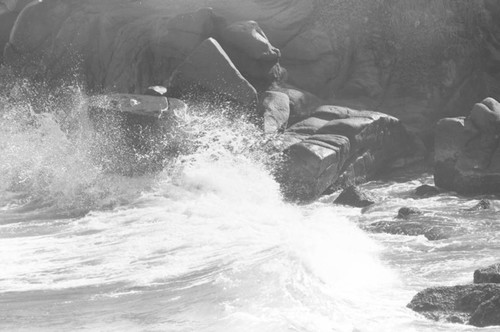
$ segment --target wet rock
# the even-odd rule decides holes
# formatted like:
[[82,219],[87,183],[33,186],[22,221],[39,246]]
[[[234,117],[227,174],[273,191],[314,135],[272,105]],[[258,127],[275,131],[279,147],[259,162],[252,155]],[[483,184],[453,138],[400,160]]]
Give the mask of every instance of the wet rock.
[[170,78],[169,83],[169,87],[174,94],[184,95],[209,93],[213,94],[226,96],[245,107],[251,112],[254,112],[257,105],[257,93],[254,87],[245,79],[234,65],[216,40],[209,38],[202,43],[174,72]]
[[435,151],[435,163],[434,178],[436,186],[466,194],[484,194],[500,192],[500,104],[492,99],[488,98],[476,104],[468,118],[449,118],[440,120],[436,128]]
[[283,170],[282,184],[286,195],[292,199],[307,200],[316,198],[331,186],[338,187],[364,182],[381,169],[386,162],[410,152],[411,146],[408,135],[401,123],[396,119],[381,113],[365,111],[349,110],[347,118],[339,118],[335,115],[333,120],[313,116],[290,127],[286,132],[303,135],[308,138],[289,147],[285,152],[287,156]]
[[468,209],[465,210],[468,211],[475,211],[488,210],[492,208],[491,203],[491,201],[484,199],[482,199],[474,206]]
[[155,172],[162,169],[164,160],[180,152],[176,150],[177,146],[172,145],[172,140],[166,140],[165,135],[171,134],[175,129],[175,116],[187,110],[187,105],[183,102],[174,98],[142,95],[118,94],[92,96],[89,101],[89,118],[95,130],[95,134],[91,143],[97,145],[92,149],[94,159],[105,170],[127,176],[132,176]]
[[293,124],[299,121],[310,117],[314,110],[324,103],[320,98],[313,94],[309,92],[287,84],[277,87],[273,90],[284,93],[289,97],[290,103],[290,123]]
[[439,190],[435,187],[430,185],[421,185],[415,189],[415,195],[419,197],[428,197],[435,196],[439,194]]
[[483,268],[474,271],[474,282],[475,284],[490,283],[500,283],[500,264],[496,264]]
[[436,287],[427,289],[420,292],[416,295],[408,305],[409,308],[420,313],[429,319],[452,322],[467,322],[472,325],[479,326],[489,326],[498,324],[499,312],[498,308],[500,292],[500,284],[472,284],[467,285],[448,287]]
[[498,326],[500,325],[500,295],[494,297],[491,299],[480,304],[478,307],[473,313],[469,321],[469,324],[479,327]]
[[395,235],[420,236],[421,235],[425,236],[430,241],[435,241],[449,238],[454,235],[454,231],[452,227],[437,225],[431,220],[393,220],[391,221],[381,221],[373,223],[365,227],[367,231],[375,233],[385,233]]
[[283,93],[272,91],[267,91],[262,94],[261,99],[261,105],[263,117],[263,128],[265,133],[275,133],[285,129],[288,122],[290,111],[289,103],[289,99],[287,95]]
[[402,219],[406,219],[413,215],[419,215],[423,214],[423,212],[417,208],[407,207],[403,207],[399,209],[396,218]]
[[338,204],[347,205],[360,208],[369,206],[375,204],[374,198],[370,195],[366,193],[361,191],[358,187],[354,186],[350,186],[345,188],[333,203]]

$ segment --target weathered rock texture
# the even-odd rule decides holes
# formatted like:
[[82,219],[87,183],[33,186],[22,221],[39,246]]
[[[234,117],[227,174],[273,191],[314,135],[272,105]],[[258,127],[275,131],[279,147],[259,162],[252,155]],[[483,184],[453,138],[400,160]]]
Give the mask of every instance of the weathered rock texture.
[[381,113],[366,111],[358,111],[342,107],[328,106],[321,106],[310,117],[289,127],[284,135],[292,137],[288,141],[293,143],[286,147],[287,159],[282,180],[285,193],[289,198],[304,200],[310,200],[320,196],[328,187],[361,183],[374,176],[383,166],[411,150],[411,140],[402,124],[395,118]]
[[475,105],[469,117],[465,118],[446,118],[439,121],[436,128],[435,151],[435,165],[434,178],[436,186],[466,194],[489,193],[500,193],[500,104],[490,97],[481,102]]
[[447,321],[454,323],[466,323],[481,327],[495,325],[500,325],[500,284],[473,284],[469,285],[448,287],[440,287],[430,288],[418,293],[408,305],[408,307],[430,319]]
[[474,272],[474,283],[478,284],[483,283],[500,283],[500,264],[493,264],[495,265],[487,266],[489,267],[479,269]]

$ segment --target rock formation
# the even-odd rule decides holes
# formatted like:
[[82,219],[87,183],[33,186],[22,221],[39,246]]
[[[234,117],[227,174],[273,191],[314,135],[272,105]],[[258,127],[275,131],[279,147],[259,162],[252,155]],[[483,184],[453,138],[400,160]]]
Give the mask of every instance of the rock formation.
[[487,98],[482,102],[475,105],[469,117],[465,118],[446,118],[439,121],[436,128],[435,151],[435,168],[434,177],[436,186],[466,194],[489,193],[500,193],[500,104],[491,98]]
[[479,327],[493,326],[500,325],[500,292],[499,263],[485,268],[474,271],[474,284],[446,287],[436,287],[423,290],[416,295],[408,305],[408,307],[430,319],[450,322],[455,323],[469,324]]

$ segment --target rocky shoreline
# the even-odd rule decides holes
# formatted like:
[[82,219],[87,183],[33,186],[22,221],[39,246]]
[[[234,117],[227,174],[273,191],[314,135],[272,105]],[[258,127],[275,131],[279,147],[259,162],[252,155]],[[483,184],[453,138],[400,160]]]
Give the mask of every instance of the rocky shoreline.
[[[284,157],[276,176],[287,199],[300,202],[311,202],[325,193],[344,188],[351,190],[337,203],[365,207],[375,202],[356,191],[353,186],[368,181],[383,171],[433,157],[435,186],[420,187],[414,195],[425,198],[446,189],[461,194],[500,194],[500,107],[499,46],[494,38],[474,39],[476,29],[492,36],[499,30],[500,7],[493,1],[483,0],[469,8],[472,21],[462,21],[464,8],[452,6],[441,12],[436,7],[434,21],[423,22],[418,13],[432,5],[418,4],[413,9],[417,16],[410,19],[412,42],[419,42],[430,24],[438,30],[447,24],[454,27],[463,40],[461,52],[452,52],[457,36],[426,45],[417,51],[403,43],[392,24],[408,29],[408,22],[398,21],[405,8],[391,7],[388,0],[358,8],[356,19],[347,27],[341,24],[343,6],[317,0],[234,1],[231,5],[222,0],[173,2],[169,1],[69,0],[22,1],[0,0],[0,62],[22,75],[50,80],[78,73],[94,96],[89,102],[90,117],[101,135],[119,135],[101,126],[111,121],[128,130],[122,138],[124,146],[121,158],[133,158],[133,150],[155,158],[151,168],[136,160],[126,166],[117,159],[110,159],[109,170],[128,175],[152,171],[170,151],[154,143],[178,114],[200,100],[227,105],[229,109],[255,123]],[[495,277],[488,277],[488,283],[426,290],[418,294],[408,306],[430,318],[481,326],[500,325],[498,314],[500,291]],[[367,231],[424,236],[431,241],[454,236],[445,221],[429,220],[424,211],[414,211],[401,209],[394,220],[383,220],[366,226]],[[450,48],[433,56],[423,76],[400,66],[430,49],[439,50],[438,43]],[[393,20],[381,21],[377,15],[390,16]],[[489,204],[479,202],[477,211]],[[478,272],[477,282],[485,273]]]

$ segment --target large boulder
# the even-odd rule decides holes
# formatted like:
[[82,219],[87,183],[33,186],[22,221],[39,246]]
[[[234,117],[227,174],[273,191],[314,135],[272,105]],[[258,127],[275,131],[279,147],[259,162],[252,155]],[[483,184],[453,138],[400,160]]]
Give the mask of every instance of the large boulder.
[[189,55],[186,59],[174,72],[169,80],[169,87],[172,92],[182,95],[201,94],[207,93],[214,94],[217,96],[226,96],[231,99],[244,106],[254,110],[257,106],[257,93],[255,89],[241,74],[231,61],[225,52],[216,40],[209,38],[202,43],[198,48]]
[[500,284],[472,284],[467,285],[448,287],[436,287],[427,289],[418,293],[408,305],[409,308],[421,314],[430,319],[455,323],[467,323],[476,326],[482,326],[500,325],[500,317],[498,313],[500,312]]
[[285,150],[287,157],[283,169],[284,175],[281,179],[285,195],[291,199],[304,200],[312,200],[322,194],[327,188],[360,183],[370,179],[386,165],[393,160],[409,152],[411,148],[411,143],[408,134],[402,124],[395,118],[381,113],[366,111],[358,111],[345,108],[338,108],[331,106],[326,113],[324,107],[319,109],[317,114],[313,112],[311,117],[290,127],[287,131],[294,134],[305,135],[306,139],[290,146]]
[[262,89],[269,87],[272,83],[282,80],[284,73],[278,62],[281,54],[278,49],[272,46],[265,33],[255,21],[240,21],[220,28],[216,37],[219,41],[231,59],[247,79],[254,85]]
[[476,104],[468,118],[446,118],[439,121],[436,127],[435,152],[435,162],[434,179],[437,186],[464,194],[495,193],[500,192],[500,104],[488,97],[483,102]]
[[109,95],[97,95],[90,98],[88,104],[88,115],[94,130],[94,134],[91,143],[95,145],[93,156],[97,163],[105,170],[124,175],[131,176],[158,171],[163,168],[163,161],[182,152],[180,147],[174,139],[175,124],[177,116],[187,111],[187,105],[178,99],[159,96],[120,94],[111,94]]

